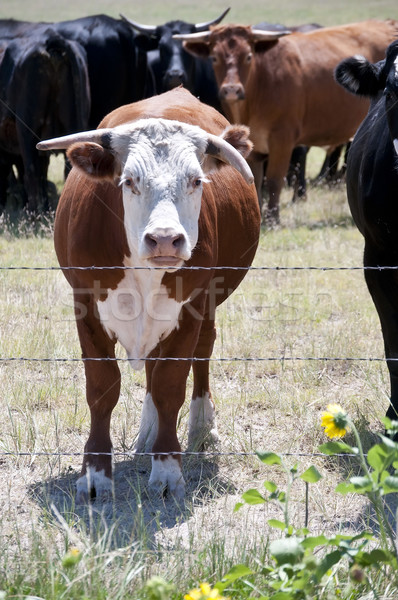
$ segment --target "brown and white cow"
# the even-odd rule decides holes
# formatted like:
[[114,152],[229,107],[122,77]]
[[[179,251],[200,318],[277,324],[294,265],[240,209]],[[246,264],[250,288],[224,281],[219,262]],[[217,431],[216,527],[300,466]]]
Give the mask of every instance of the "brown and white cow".
[[[307,33],[254,30],[250,26],[230,25],[214,27],[207,32],[176,37],[185,40],[185,49],[197,56],[211,57],[225,114],[233,122],[249,125],[255,153],[268,154],[268,164],[266,174],[269,197],[268,216],[270,220],[279,222],[279,198],[293,148],[298,145],[315,146],[339,146],[351,138],[367,112],[369,104],[366,99],[349,95],[334,81],[333,72],[338,63],[345,57],[355,54],[363,55],[372,62],[382,59],[389,43],[396,37],[398,30],[398,21],[371,20],[352,24],[315,30]],[[260,193],[263,174],[262,163],[249,159],[256,181],[257,188]]]
[[[260,216],[252,174],[242,155],[247,155],[251,148],[246,126],[232,126],[214,109],[201,103],[186,90],[179,88],[120,108],[107,115],[97,130],[39,143],[40,149],[68,148],[68,156],[73,166],[60,199],[55,222],[55,246],[60,265],[64,267],[141,267],[137,269],[95,270],[64,270],[66,277],[74,291],[76,320],[83,358],[114,359],[117,340],[124,347],[133,368],[146,367],[147,389],[135,451],[180,452],[176,431],[177,416],[185,398],[186,379],[192,363],[195,384],[190,409],[188,446],[201,448],[206,439],[218,439],[214,406],[209,388],[209,363],[215,339],[215,307],[226,299],[242,280],[254,256],[259,238]],[[91,426],[78,487],[77,501],[108,494],[112,489],[112,457],[92,453],[111,453],[110,420],[120,392],[120,372],[116,360],[94,361],[86,360],[85,365],[87,399],[91,413]],[[152,458],[150,487],[179,496],[185,494],[180,455],[156,455]],[[215,266],[244,267],[240,270],[213,270]],[[184,266],[207,267],[194,270],[180,268]],[[192,357],[206,360],[191,362]],[[165,358],[189,360],[160,360]]]

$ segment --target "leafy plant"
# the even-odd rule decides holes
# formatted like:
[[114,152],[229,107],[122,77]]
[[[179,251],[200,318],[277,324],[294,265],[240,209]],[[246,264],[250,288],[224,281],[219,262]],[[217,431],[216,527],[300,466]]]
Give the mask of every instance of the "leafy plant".
[[[315,484],[323,477],[313,465],[301,473],[297,464],[289,468],[281,455],[271,452],[256,452],[262,464],[280,467],[286,476],[286,489],[282,491],[273,480],[264,481],[265,492],[260,493],[257,489],[250,489],[242,494],[242,502],[236,503],[235,512],[245,505],[251,506],[273,502],[280,508],[283,516],[282,520],[272,519],[268,521],[269,526],[282,532],[282,536],[269,543],[270,564],[262,565],[256,572],[244,565],[235,565],[214,587],[221,593],[225,591],[235,593],[238,581],[241,593],[245,587],[250,595],[255,588],[257,598],[261,600],[312,600],[320,598],[358,598],[359,588],[372,593],[374,598],[378,598],[370,574],[372,568],[388,570],[389,578],[396,578],[398,563],[396,536],[388,520],[383,503],[383,496],[398,491],[398,444],[386,435],[380,435],[381,442],[373,446],[365,457],[360,438],[354,424],[342,408],[331,404],[321,420],[327,435],[332,438],[344,436],[348,430],[353,432],[357,443],[355,447],[340,441],[330,441],[319,448],[325,455],[350,454],[358,459],[364,475],[352,477],[337,486],[336,491],[343,494],[354,493],[365,495],[374,506],[380,530],[380,541],[371,532],[365,531],[355,535],[324,535],[312,536],[307,528],[308,518],[304,528],[296,529],[291,522],[289,511],[289,503],[292,487],[298,479],[305,482],[307,493],[309,484]],[[389,432],[395,434],[398,430],[398,423],[385,419],[384,423]],[[341,571],[350,574],[344,578],[346,588],[342,591],[338,575]],[[308,492],[306,498],[306,516],[308,513]]]
[[[365,457],[359,434],[354,424],[347,414],[347,425],[354,435],[357,446],[351,446],[343,442],[328,442],[320,447],[321,451],[330,456],[342,453],[349,453],[357,456],[362,470],[362,475],[350,477],[348,481],[340,483],[335,490],[342,494],[354,493],[366,496],[373,506],[376,514],[380,531],[381,544],[384,551],[390,554],[394,564],[398,565],[397,536],[393,530],[386,513],[383,498],[388,494],[398,492],[398,443],[391,438],[398,432],[398,421],[393,421],[387,418],[382,419],[389,435],[378,434],[381,442],[372,446]],[[397,519],[398,512],[394,518]]]

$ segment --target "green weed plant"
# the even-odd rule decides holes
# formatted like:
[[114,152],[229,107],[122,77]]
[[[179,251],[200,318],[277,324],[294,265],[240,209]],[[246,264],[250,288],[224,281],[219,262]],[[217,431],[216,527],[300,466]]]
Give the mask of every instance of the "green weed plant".
[[[242,502],[236,503],[235,512],[245,506],[274,503],[281,509],[282,520],[270,519],[268,525],[282,533],[269,543],[270,563],[262,566],[256,571],[242,564],[234,566],[214,587],[221,593],[228,593],[231,598],[238,596],[250,600],[313,600],[342,598],[353,600],[359,598],[380,598],[374,581],[380,575],[397,589],[398,558],[397,545],[397,536],[389,520],[384,501],[386,495],[398,492],[398,443],[391,438],[398,432],[398,421],[383,419],[388,435],[379,434],[380,442],[372,446],[365,457],[357,429],[346,414],[346,426],[354,435],[356,447],[341,441],[331,441],[320,446],[320,451],[327,456],[350,455],[357,459],[362,472],[360,476],[353,476],[338,485],[335,491],[341,494],[359,494],[367,497],[376,514],[379,536],[365,530],[355,535],[312,535],[308,527],[295,528],[290,519],[289,502],[293,486],[300,480],[305,482],[307,493],[308,486],[316,483],[323,477],[316,467],[311,466],[301,473],[298,463],[288,467],[282,455],[272,452],[257,452],[258,459],[265,465],[279,467],[285,473],[286,489],[282,489],[272,480],[263,481],[264,492],[252,488],[243,493]],[[308,516],[308,492],[306,498],[306,516]]]

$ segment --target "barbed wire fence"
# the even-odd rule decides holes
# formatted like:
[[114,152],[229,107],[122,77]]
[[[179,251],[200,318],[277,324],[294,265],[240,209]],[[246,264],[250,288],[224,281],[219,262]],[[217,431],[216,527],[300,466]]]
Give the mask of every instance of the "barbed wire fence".
[[[131,357],[127,358],[117,357],[54,357],[0,356],[0,364],[24,362],[39,363],[55,363],[97,361],[101,362],[112,361],[120,362],[143,361],[169,361],[214,362],[224,363],[237,362],[251,363],[260,362],[299,362],[309,361],[330,362],[389,362],[398,361],[398,358],[389,357],[315,356],[298,356],[212,357],[208,358],[192,357]],[[16,451],[0,451],[0,457],[80,457],[88,455],[97,456],[127,457],[131,458],[141,456],[151,457],[156,456],[192,456],[205,458],[210,457],[253,457],[257,456],[256,452],[188,451],[159,452],[113,451],[109,453],[100,452]],[[205,267],[201,266],[188,266],[176,267],[175,271],[191,270],[220,271],[232,270],[251,271],[318,271],[322,272],[353,271],[398,271],[398,265],[382,265],[378,266],[252,266],[248,267],[222,266]],[[0,266],[0,272],[11,271],[73,271],[146,270],[152,271],[165,269],[162,267],[116,265],[112,266],[29,266]],[[279,454],[285,457],[326,457],[321,453],[288,452]],[[333,455],[338,458],[349,458],[357,455],[346,453]]]

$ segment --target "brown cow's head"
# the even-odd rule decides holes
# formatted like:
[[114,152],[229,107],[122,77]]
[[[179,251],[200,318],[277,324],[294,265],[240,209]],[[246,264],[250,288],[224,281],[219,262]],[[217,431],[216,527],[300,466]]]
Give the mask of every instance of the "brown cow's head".
[[245,99],[245,86],[249,75],[254,54],[275,45],[280,37],[290,33],[290,31],[266,31],[253,29],[249,26],[228,25],[215,27],[206,32],[197,34],[174,36],[184,40],[184,46],[187,51],[196,56],[203,58],[211,57],[219,91],[220,99],[228,103],[233,103]]
[[196,126],[179,121],[157,118],[146,118],[107,129],[98,129],[38,143],[38,149],[45,150],[69,148],[67,154],[73,166],[81,171],[84,175],[97,181],[116,179],[122,190],[125,228],[131,255],[137,265],[149,265],[169,268],[180,267],[184,261],[189,260],[198,239],[199,216],[204,185],[211,182],[205,176],[216,167],[219,161],[229,164],[238,170],[249,184],[253,182],[253,176],[242,155],[247,156],[253,146],[248,138],[249,132],[247,126],[228,126],[220,136],[213,135]]

